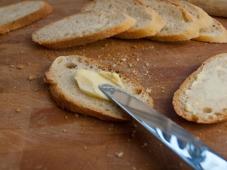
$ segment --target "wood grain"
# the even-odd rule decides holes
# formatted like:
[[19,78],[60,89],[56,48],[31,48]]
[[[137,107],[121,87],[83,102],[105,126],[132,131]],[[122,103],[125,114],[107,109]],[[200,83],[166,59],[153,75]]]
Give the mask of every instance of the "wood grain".
[[[0,37],[0,106],[1,110],[0,123],[0,169],[11,169],[15,170],[40,169],[70,170],[79,169],[83,170],[92,169],[105,169],[116,170],[135,169],[139,170],[166,169],[188,169],[186,165],[142,128],[134,123],[114,123],[101,121],[94,118],[74,115],[59,109],[51,99],[46,86],[43,81],[43,75],[53,60],[60,55],[78,54],[97,59],[108,66],[138,79],[144,86],[152,89],[151,94],[155,101],[156,108],[164,114],[199,137],[209,146],[227,159],[227,138],[226,134],[227,122],[213,125],[199,125],[185,121],[176,115],[171,104],[173,93],[187,76],[192,72],[206,59],[218,53],[227,52],[227,44],[210,44],[191,41],[183,43],[160,43],[147,40],[128,40],[108,39],[84,46],[63,50],[50,50],[35,44],[31,41],[31,33],[48,23],[77,12],[88,1],[78,0],[48,0],[54,7],[54,13],[44,19],[24,28],[9,33]],[[10,4],[17,0],[1,0],[0,5]],[[120,152],[125,153],[120,158],[115,155]],[[220,20],[227,28],[227,20]],[[30,75],[36,78],[28,81]]]

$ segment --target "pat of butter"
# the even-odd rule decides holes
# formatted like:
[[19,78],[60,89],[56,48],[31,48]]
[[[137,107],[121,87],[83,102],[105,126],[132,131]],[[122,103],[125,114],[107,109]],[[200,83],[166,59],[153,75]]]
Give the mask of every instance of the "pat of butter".
[[95,97],[102,99],[108,100],[108,99],[99,89],[99,85],[104,84],[108,84],[119,87],[124,88],[124,86],[119,75],[116,73],[109,72],[103,71],[98,72],[90,70],[82,69],[78,69],[75,76],[75,80],[76,80],[80,90],[86,94],[90,96]]

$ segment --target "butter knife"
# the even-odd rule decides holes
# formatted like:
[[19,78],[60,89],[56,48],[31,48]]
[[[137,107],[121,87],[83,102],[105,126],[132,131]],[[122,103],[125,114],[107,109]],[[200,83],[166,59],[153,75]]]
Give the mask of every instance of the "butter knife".
[[141,101],[125,92],[110,85],[105,84],[100,86],[99,85],[99,89],[112,101],[116,104],[138,122],[144,127],[153,135],[158,139],[166,146],[175,153],[190,166],[194,169],[199,170],[227,170],[227,161],[209,148],[209,147],[202,143],[199,139],[165,116]]

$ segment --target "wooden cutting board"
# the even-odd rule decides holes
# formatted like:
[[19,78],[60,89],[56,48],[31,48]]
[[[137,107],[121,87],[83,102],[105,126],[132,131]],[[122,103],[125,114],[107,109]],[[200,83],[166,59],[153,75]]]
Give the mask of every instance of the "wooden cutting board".
[[[109,39],[84,46],[65,50],[50,50],[35,44],[31,41],[31,33],[48,23],[77,12],[88,1],[78,0],[49,0],[54,8],[54,13],[42,20],[24,28],[0,36],[0,99],[0,169],[25,170],[35,169],[74,170],[100,169],[121,170],[128,170],[188,169],[186,165],[181,161],[141,127],[134,123],[111,123],[67,112],[59,109],[51,99],[46,86],[43,81],[43,76],[52,61],[59,55],[79,54],[94,58],[107,65],[136,78],[145,86],[152,89],[151,94],[155,101],[155,108],[200,138],[209,146],[227,159],[227,122],[211,125],[200,125],[186,121],[176,115],[171,104],[171,100],[174,92],[188,75],[192,72],[207,58],[219,53],[227,52],[227,44],[210,44],[191,41],[183,43],[160,43],[147,40],[127,40]],[[9,4],[17,0],[1,0],[0,5]],[[220,20],[227,28],[227,19]]]

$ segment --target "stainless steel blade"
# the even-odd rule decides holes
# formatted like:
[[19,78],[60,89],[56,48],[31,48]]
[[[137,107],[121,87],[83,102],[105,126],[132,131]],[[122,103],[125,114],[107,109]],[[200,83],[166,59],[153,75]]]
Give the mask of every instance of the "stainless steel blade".
[[189,165],[194,169],[203,170],[227,170],[227,161],[220,156],[209,148],[204,144],[197,138],[187,131],[178,125],[168,118],[158,112],[146,104],[134,97],[110,85],[101,85],[99,88],[107,97],[115,103],[132,117],[136,120],[142,125],[151,133],[169,148],[173,151]]

